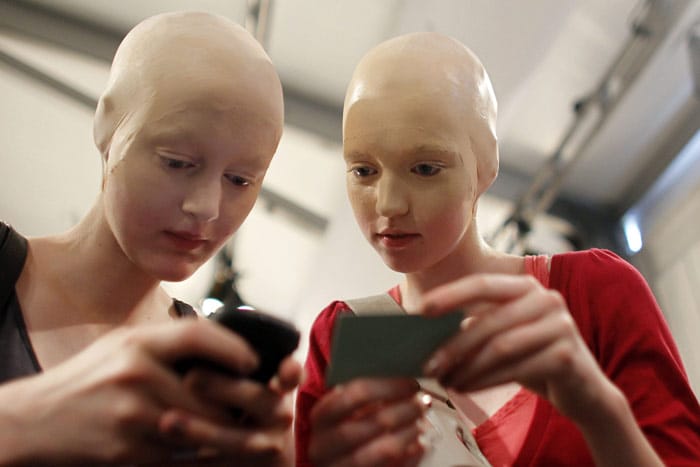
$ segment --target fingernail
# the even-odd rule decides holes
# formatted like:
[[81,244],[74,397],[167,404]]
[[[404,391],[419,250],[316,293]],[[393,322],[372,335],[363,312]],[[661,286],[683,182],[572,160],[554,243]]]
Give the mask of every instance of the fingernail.
[[423,454],[425,447],[422,441],[419,439],[413,442],[407,447],[406,452],[407,457],[416,457]]
[[200,394],[204,394],[207,389],[208,389],[208,385],[205,380],[200,371],[196,369],[192,369],[185,377],[185,383],[188,388],[194,392]]
[[442,366],[445,362],[445,357],[442,353],[438,353],[430,359],[424,367],[424,372],[426,376],[433,377],[437,377],[440,375]]
[[185,434],[186,427],[185,426],[185,421],[180,417],[175,417],[168,422],[164,428],[164,429],[168,436],[175,438],[183,438]]
[[429,315],[433,313],[435,309],[435,307],[433,303],[429,302],[424,302],[419,305],[419,310],[420,310],[422,314]]
[[246,374],[247,374],[251,373],[257,369],[258,369],[260,363],[258,358],[257,357],[253,357],[244,361],[241,370]]

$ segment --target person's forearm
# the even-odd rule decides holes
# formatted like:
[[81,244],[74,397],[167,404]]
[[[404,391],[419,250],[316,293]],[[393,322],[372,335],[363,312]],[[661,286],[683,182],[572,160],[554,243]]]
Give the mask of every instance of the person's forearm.
[[31,417],[31,413],[22,413],[21,407],[22,393],[23,392],[18,382],[0,384],[0,466],[6,467],[15,466],[26,465],[32,461],[29,455],[35,449],[28,444],[32,439],[31,433],[27,433],[22,429],[26,424],[22,417]]
[[663,467],[663,463],[646,438],[635,420],[633,413],[625,397],[617,388],[612,388],[604,399],[600,412],[591,420],[579,426],[588,445],[597,467],[632,465],[640,467],[653,466]]
[[295,464],[295,445],[294,441],[293,430],[289,430],[289,437],[288,437],[284,452],[284,467],[293,467]]

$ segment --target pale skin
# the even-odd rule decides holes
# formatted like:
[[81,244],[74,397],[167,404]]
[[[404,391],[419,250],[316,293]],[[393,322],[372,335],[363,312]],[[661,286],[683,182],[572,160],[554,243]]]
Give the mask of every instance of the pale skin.
[[[293,464],[291,393],[301,378],[301,366],[289,357],[268,385],[196,369],[180,377],[172,367],[177,359],[195,355],[214,360],[243,376],[257,368],[258,357],[241,337],[203,319],[177,319],[173,303],[159,282],[187,279],[224,244],[243,222],[253,206],[282,131],[283,109],[280,81],[265,52],[247,32],[224,18],[198,13],[182,13],[157,16],[138,25],[122,43],[113,64],[108,85],[95,115],[95,140],[104,160],[101,190],[89,213],[73,228],[64,234],[29,239],[28,257],[15,289],[42,373],[0,385],[0,465],[61,465],[86,464],[211,465],[234,458],[246,465],[285,466]],[[244,409],[246,424],[228,416],[231,406]],[[189,52],[185,60],[168,52],[173,49]]]
[[[495,130],[496,107],[494,95],[482,65],[468,49],[450,38],[437,34],[419,32],[382,43],[362,58],[349,85],[344,106],[343,137],[349,199],[361,231],[389,267],[405,274],[400,288],[404,307],[411,313],[437,315],[458,308],[469,310],[460,332],[437,351],[425,365],[425,375],[437,378],[448,391],[469,397],[473,409],[465,414],[474,427],[490,417],[523,386],[548,400],[579,427],[598,466],[638,465],[655,466],[663,465],[641,431],[624,396],[603,373],[581,337],[562,297],[524,273],[524,258],[495,252],[480,238],[475,219],[478,200],[496,176],[498,160]],[[332,389],[312,410],[311,458],[317,466],[413,465],[416,451],[406,452],[406,446],[420,445],[421,410],[397,409],[410,406],[418,389],[407,381],[360,380]],[[341,436],[356,423],[356,412],[376,424],[363,427],[374,436]]]

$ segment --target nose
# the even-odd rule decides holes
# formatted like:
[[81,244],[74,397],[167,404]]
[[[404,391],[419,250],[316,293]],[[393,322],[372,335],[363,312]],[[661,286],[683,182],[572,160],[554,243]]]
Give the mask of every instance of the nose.
[[200,222],[211,222],[219,217],[222,193],[221,182],[218,180],[200,179],[198,180],[193,180],[185,194],[182,204],[182,211],[188,215],[193,217]]
[[389,217],[396,217],[407,213],[409,208],[409,198],[408,194],[404,188],[401,180],[397,177],[387,174],[378,179],[376,190],[376,211],[380,216]]

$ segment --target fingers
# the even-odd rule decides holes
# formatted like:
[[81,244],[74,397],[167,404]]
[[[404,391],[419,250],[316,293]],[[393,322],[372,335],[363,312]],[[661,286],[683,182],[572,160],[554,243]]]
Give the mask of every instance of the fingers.
[[[204,320],[183,320],[164,326],[152,326],[126,330],[121,344],[135,355],[148,355],[152,363],[148,369],[143,371],[143,378],[154,378],[151,387],[153,393],[158,395],[164,406],[179,407],[187,411],[220,419],[223,412],[220,407],[204,400],[193,392],[184,390],[182,377],[173,371],[177,359],[202,358],[228,368],[239,374],[249,373],[257,367],[258,357],[241,337],[215,324]],[[139,365],[129,364],[134,369]],[[199,371],[196,366],[191,372]],[[127,373],[132,370],[126,369]]]
[[542,379],[560,378],[562,371],[567,369],[551,353],[551,348],[574,347],[575,339],[573,329],[575,325],[569,317],[562,313],[544,315],[542,319],[520,326],[515,327],[494,336],[487,341],[480,350],[472,355],[468,365],[454,365],[439,377],[442,384],[461,390],[475,390],[515,380],[529,386]]
[[288,392],[296,388],[301,383],[303,376],[303,370],[300,364],[291,356],[284,359],[280,364],[277,375],[272,380],[270,386],[275,390],[279,392]]
[[257,459],[275,459],[283,456],[291,442],[291,430],[286,429],[278,430],[268,430],[252,429],[230,425],[224,426],[176,409],[172,409],[165,412],[160,419],[159,428],[162,434],[170,439],[177,440],[192,446],[206,446],[206,449],[218,455],[235,455],[239,460],[246,457],[253,457]]
[[[313,440],[310,446],[310,455],[321,463],[330,459],[342,457],[362,445],[370,442],[380,436],[395,432],[400,432],[408,427],[415,426],[427,410],[417,394],[409,399],[405,399],[385,404],[370,412],[364,410],[360,417],[345,420],[333,429],[323,429],[315,426],[313,432]],[[404,435],[398,435],[399,439]]]
[[353,416],[357,411],[372,403],[386,403],[413,396],[419,389],[418,383],[412,379],[359,379],[335,388],[325,395],[322,400],[317,403],[311,414],[312,424],[319,429],[332,426],[344,419]]
[[226,413],[233,408],[239,409],[246,417],[247,423],[265,427],[275,426],[286,427],[291,426],[292,420],[292,407],[290,395],[284,395],[268,386],[263,385],[255,381],[242,378],[233,378],[222,373],[202,370],[192,370],[186,377],[186,385],[200,397],[219,407],[221,411]]
[[109,410],[112,418],[121,424],[141,425],[142,429],[150,430],[156,425],[159,414],[164,407],[176,406],[188,411],[212,417],[218,416],[220,409],[208,403],[186,389],[181,378],[168,367],[137,346],[122,348],[110,363],[105,362],[102,369],[94,375],[93,388],[102,387],[104,397],[110,397]]
[[129,338],[134,344],[143,346],[157,358],[165,362],[174,362],[180,358],[200,357],[214,361],[240,374],[247,374],[256,369],[259,363],[258,356],[240,336],[216,324],[203,319],[199,320],[188,320],[179,321],[165,326],[155,326],[145,327],[132,333]]
[[[241,338],[215,324],[200,320],[183,320],[164,326],[150,326],[138,328],[127,328],[115,333],[110,338],[112,346],[116,341],[120,350],[112,363],[110,382],[135,395],[149,395],[153,406],[161,410],[171,407],[221,423],[229,422],[227,408],[240,403],[250,407],[250,395],[226,392],[230,387],[230,380],[219,374],[202,377],[206,372],[195,367],[191,372],[196,376],[182,377],[174,371],[174,361],[181,357],[197,355],[245,373],[254,369],[257,364],[257,358]],[[277,412],[273,411],[264,420],[275,419]],[[201,394],[208,391],[209,398]],[[257,397],[257,406],[262,405]],[[221,405],[231,400],[232,404]],[[157,420],[149,426],[156,426]]]
[[368,466],[372,467],[389,466],[412,466],[417,465],[425,450],[420,438],[422,431],[417,425],[413,424],[391,433],[386,433],[338,460],[331,463],[320,462],[316,465],[331,465],[335,467],[351,467]]
[[[131,347],[145,349],[152,358],[153,364],[150,375],[157,382],[154,387],[165,413],[159,419],[159,429],[168,437],[174,435],[189,445],[201,445],[217,447],[221,444],[225,445],[222,449],[239,449],[249,450],[259,456],[276,455],[280,443],[278,438],[287,437],[292,421],[292,404],[289,396],[282,397],[298,384],[302,371],[298,363],[290,359],[283,361],[274,389],[272,383],[268,386],[243,378],[236,378],[221,372],[195,367],[182,377],[172,370],[166,363],[195,356],[216,362],[242,374],[251,372],[258,364],[258,357],[239,336],[215,324],[202,320],[184,320],[169,326],[158,326],[135,331],[126,338]],[[235,426],[230,416],[230,408],[239,408],[245,411],[248,429]],[[265,438],[265,433],[274,433],[275,429],[280,432]],[[255,438],[252,426],[262,438]]]
[[585,406],[594,406],[594,399],[585,395],[603,384],[604,376],[583,340],[562,296],[558,292],[546,289],[530,276],[473,275],[435,289],[424,296],[424,311],[436,314],[459,307],[467,308],[469,317],[464,320],[460,332],[435,352],[424,368],[426,375],[439,379],[443,385],[462,391],[475,391],[515,381],[548,399],[563,413],[579,414]]
[[427,315],[434,315],[458,308],[464,308],[470,315],[474,314],[480,303],[495,302],[504,302],[518,297],[533,289],[541,286],[531,275],[494,274],[473,274],[435,288],[426,293],[422,298],[418,309],[420,313]]
[[359,379],[333,389],[317,403],[311,413],[312,431],[309,453],[315,465],[323,466],[350,465],[404,465],[405,461],[420,455],[423,451],[418,439],[422,431],[419,424],[428,408],[418,395],[419,386],[414,379]]
[[438,349],[425,366],[426,375],[440,379],[453,370],[456,365],[462,366],[468,361],[472,365],[476,353],[484,353],[484,347],[489,346],[493,352],[488,354],[494,357],[509,358],[509,354],[514,351],[513,347],[518,345],[507,331],[520,327],[526,327],[552,313],[557,313],[563,306],[563,302],[557,293],[543,290],[533,289],[517,299],[497,307],[495,306],[486,314],[467,318],[464,322],[460,333]]
[[[176,407],[166,410],[162,415],[159,422],[159,430],[166,439],[178,441],[187,446],[203,446],[214,453],[214,458],[234,456],[237,462],[241,462],[245,465],[279,465],[281,457],[291,455],[293,410],[291,394],[283,395],[274,390],[255,381],[231,377],[221,373],[193,370],[187,377],[187,384],[198,396],[215,404],[226,417],[225,421],[184,411]],[[245,421],[230,417],[231,408],[240,408],[244,414]]]

